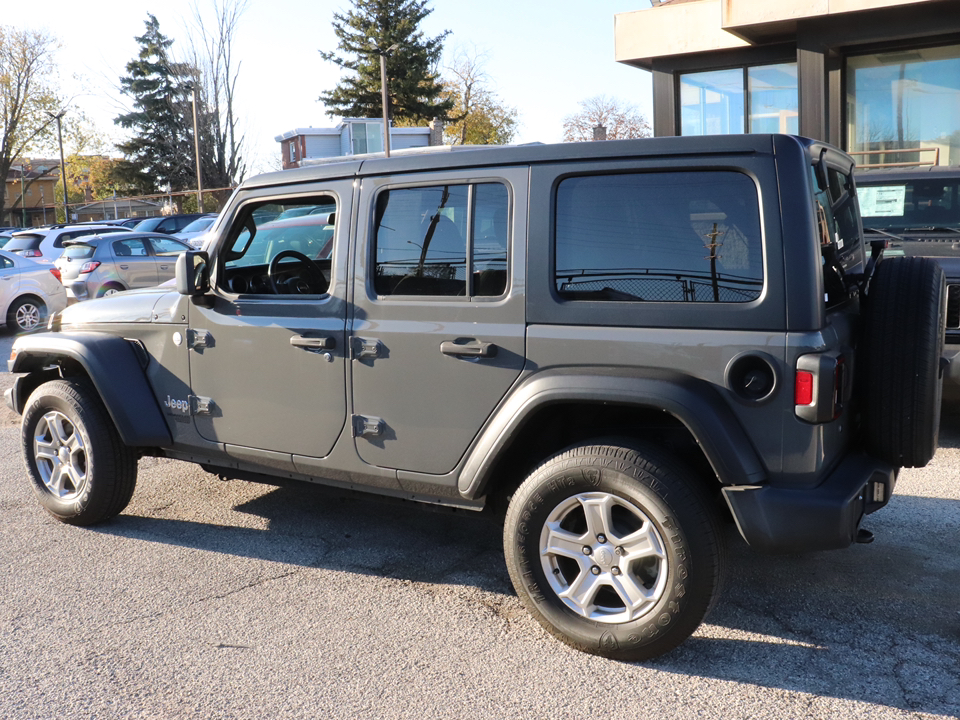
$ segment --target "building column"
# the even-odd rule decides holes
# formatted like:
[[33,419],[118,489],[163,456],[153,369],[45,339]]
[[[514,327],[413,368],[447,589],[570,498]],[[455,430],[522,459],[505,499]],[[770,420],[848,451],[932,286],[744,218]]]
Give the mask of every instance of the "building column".
[[843,107],[843,89],[841,83],[842,57],[820,41],[821,34],[817,25],[813,23],[797,36],[798,91],[799,97],[799,134],[843,147],[842,121]]
[[672,70],[668,70],[658,67],[658,63],[654,62],[652,73],[653,101],[653,123],[654,137],[678,135],[677,110],[678,104],[676,76]]

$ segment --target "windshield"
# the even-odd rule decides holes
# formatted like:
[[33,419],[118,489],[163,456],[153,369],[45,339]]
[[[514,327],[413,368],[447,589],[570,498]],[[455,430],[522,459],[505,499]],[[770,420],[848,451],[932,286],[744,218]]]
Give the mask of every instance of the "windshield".
[[211,226],[216,219],[215,217],[202,217],[193,221],[187,225],[180,231],[181,233],[202,232]]
[[860,179],[857,185],[864,227],[894,231],[933,229],[960,229],[960,205],[958,201],[958,188],[960,179],[948,179],[925,178],[919,179],[874,183]]
[[327,216],[336,208],[332,204],[325,215],[313,214],[272,221],[258,227],[252,242],[248,230],[243,230],[233,245],[235,251],[242,252],[242,256],[227,263],[229,267],[238,267],[265,264],[278,253],[287,250],[292,250],[301,253],[314,260],[324,259],[329,255],[334,226],[327,224]]

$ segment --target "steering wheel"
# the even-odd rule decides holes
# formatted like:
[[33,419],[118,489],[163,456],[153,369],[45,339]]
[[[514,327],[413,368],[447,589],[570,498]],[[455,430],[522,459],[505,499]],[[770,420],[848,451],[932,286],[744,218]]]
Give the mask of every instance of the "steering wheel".
[[[297,281],[293,286],[293,292],[300,294],[320,294],[326,291],[327,281],[322,270],[316,262],[300,252],[293,250],[284,250],[273,257],[268,268],[268,279],[275,294],[282,294],[288,291],[285,285],[281,285],[277,278],[280,272],[280,261],[286,258],[293,258],[299,261],[300,265],[297,275]],[[284,286],[284,290],[279,289]]]

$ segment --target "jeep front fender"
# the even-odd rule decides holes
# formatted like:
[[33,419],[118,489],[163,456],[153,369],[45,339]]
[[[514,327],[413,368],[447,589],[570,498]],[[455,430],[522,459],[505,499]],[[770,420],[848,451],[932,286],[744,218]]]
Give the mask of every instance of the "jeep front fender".
[[21,413],[31,392],[39,383],[30,376],[38,374],[66,359],[74,361],[80,365],[90,379],[107,409],[124,443],[132,447],[164,447],[172,445],[172,437],[131,342],[111,334],[94,332],[67,333],[46,332],[21,336],[16,340],[8,366],[9,372],[31,374],[17,379],[7,401],[16,412]]
[[676,373],[652,370],[641,376],[591,368],[584,373],[573,370],[549,371],[533,376],[517,387],[499,407],[472,448],[459,476],[458,489],[465,498],[476,499],[484,495],[496,460],[522,429],[527,420],[547,405],[564,403],[627,405],[662,410],[682,422],[699,444],[717,476],[724,485],[759,485],[766,481],[767,475],[756,451],[735,415],[713,387],[706,382]]

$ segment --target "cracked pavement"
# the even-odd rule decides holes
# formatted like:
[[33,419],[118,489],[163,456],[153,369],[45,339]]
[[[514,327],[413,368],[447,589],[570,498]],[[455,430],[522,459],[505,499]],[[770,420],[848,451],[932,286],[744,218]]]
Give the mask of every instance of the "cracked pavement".
[[[490,518],[294,483],[269,485],[220,481],[188,463],[142,459],[138,489],[127,511],[111,523],[88,530],[60,525],[36,504],[21,466],[18,427],[5,415],[0,430],[0,718],[408,718],[513,717],[929,718],[960,715],[960,413],[944,419],[939,454],[927,469],[904,471],[892,502],[863,523],[877,536],[874,543],[828,553],[774,557],[755,554],[728,528],[730,551],[726,588],[707,622],[681,647],[656,662],[630,665],[577,653],[549,637],[519,606],[503,565],[500,530]],[[0,389],[11,377],[0,372]]]

